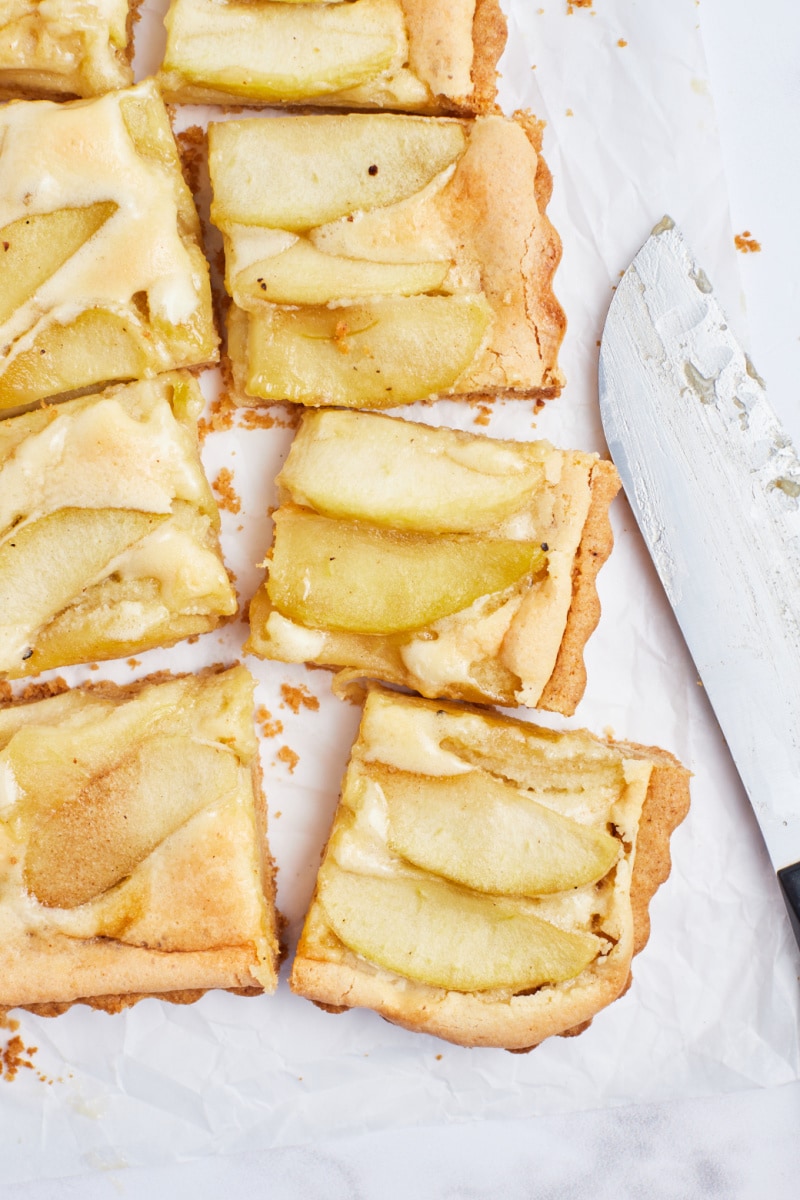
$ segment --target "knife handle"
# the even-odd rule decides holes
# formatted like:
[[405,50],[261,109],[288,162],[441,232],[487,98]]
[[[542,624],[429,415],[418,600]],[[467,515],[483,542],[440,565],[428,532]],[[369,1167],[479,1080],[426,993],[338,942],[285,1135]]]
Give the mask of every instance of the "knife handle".
[[794,934],[800,947],[800,861],[790,866],[778,870],[777,875],[787,907]]

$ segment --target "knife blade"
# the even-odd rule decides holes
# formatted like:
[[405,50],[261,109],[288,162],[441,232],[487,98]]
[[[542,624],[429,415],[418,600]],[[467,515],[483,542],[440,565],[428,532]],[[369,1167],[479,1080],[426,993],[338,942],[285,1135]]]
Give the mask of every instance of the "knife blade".
[[756,815],[783,892],[793,929],[800,945],[800,460],[767,399],[764,384],[734,337],[709,282],[670,217],[662,219],[622,277],[610,306],[602,338],[599,365],[600,411],[610,454]]

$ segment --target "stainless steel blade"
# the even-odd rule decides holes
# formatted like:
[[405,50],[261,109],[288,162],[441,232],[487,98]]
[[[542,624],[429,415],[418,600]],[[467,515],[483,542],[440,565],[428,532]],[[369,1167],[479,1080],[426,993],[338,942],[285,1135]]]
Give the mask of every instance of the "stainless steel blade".
[[[707,279],[669,217],[657,226],[619,283],[609,311],[600,354],[600,404],[607,441],[630,502],[751,801],[776,869],[800,861],[800,461],[767,400],[763,383],[734,338]],[[800,900],[800,864],[792,874]],[[788,873],[781,876],[786,891]]]

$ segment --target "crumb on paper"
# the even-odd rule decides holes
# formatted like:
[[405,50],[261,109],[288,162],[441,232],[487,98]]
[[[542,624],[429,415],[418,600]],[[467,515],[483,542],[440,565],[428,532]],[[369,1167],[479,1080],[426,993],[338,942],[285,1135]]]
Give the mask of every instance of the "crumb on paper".
[[743,253],[759,252],[762,248],[760,242],[754,238],[749,230],[745,230],[740,234],[735,235],[734,242],[737,250]]
[[282,810],[277,810],[273,815],[273,819],[277,819],[281,817],[282,815]]
[[284,745],[279,750],[276,757],[281,762],[287,767],[289,774],[293,774],[296,767],[299,761],[299,754],[293,750],[288,745]]
[[574,112],[571,108],[567,108],[565,114],[568,117],[572,117],[574,116]]
[[205,439],[210,432],[223,432],[232,428],[234,418],[235,408],[230,399],[225,395],[211,403],[208,419],[201,417],[198,423],[198,436],[201,444]]
[[141,661],[137,659],[132,657],[127,660],[128,665],[133,671],[141,665]]
[[241,510],[241,501],[233,485],[233,473],[228,467],[222,467],[212,485],[213,489],[217,497],[219,507],[224,510],[236,514]]
[[[36,1071],[36,1067],[30,1058],[38,1051],[36,1046],[24,1046],[22,1038],[18,1033],[19,1021],[0,1014],[0,1029],[5,1030],[12,1035],[0,1049],[0,1079],[10,1082],[15,1079],[20,1069],[24,1068]],[[48,1082],[45,1076],[38,1075],[43,1082]]]
[[479,426],[487,426],[490,424],[491,410],[488,405],[481,404],[477,406],[477,413],[473,418],[473,424]]
[[[240,422],[242,427],[248,429],[294,428],[298,425],[301,414],[288,410],[283,406],[278,405],[266,410],[248,407],[240,410]],[[301,406],[291,406],[295,409]]]
[[98,671],[99,669],[99,664],[95,662],[96,663],[93,663],[89,664],[89,670],[94,671]]
[[[575,9],[590,9],[592,6],[593,0],[567,0],[567,11],[568,15],[571,15]],[[543,12],[545,10],[539,10]]]
[[435,1056],[436,1057],[436,1061],[442,1061],[443,1057],[444,1056],[440,1053]]
[[318,711],[320,706],[318,698],[307,688],[302,685],[281,684],[281,693],[284,705],[289,707],[294,713],[298,714],[301,706],[313,711]]
[[621,38],[617,41],[617,47],[623,48],[627,47],[628,43],[625,39]]
[[265,706],[261,705],[256,711],[255,716],[256,721],[260,727],[264,737],[269,738],[277,736],[283,732],[283,725],[281,721],[273,717],[271,713]]

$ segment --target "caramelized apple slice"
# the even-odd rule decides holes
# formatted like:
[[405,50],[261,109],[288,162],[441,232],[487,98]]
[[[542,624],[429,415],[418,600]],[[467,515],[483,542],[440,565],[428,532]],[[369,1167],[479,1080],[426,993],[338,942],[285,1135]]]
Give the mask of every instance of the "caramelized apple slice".
[[400,855],[420,867],[480,891],[533,897],[580,887],[603,878],[619,858],[620,844],[612,835],[566,817],[483,772],[433,778],[377,767],[370,770],[386,798],[389,817],[389,845]]
[[374,414],[326,410],[306,413],[277,481],[296,501],[329,516],[367,520],[374,524],[436,532],[466,532],[483,530],[519,509],[543,481],[544,468],[532,451],[514,445],[381,416]]
[[291,117],[210,124],[209,129],[210,168],[214,194],[211,212],[213,222],[224,229],[233,222],[301,232],[356,211],[389,205],[420,190],[463,152],[467,140],[459,122],[381,114],[367,115]]
[[11,532],[0,547],[0,663],[6,666],[6,659],[27,651],[21,640],[58,612],[99,575],[110,561],[168,518],[164,515],[125,510],[64,508]]
[[491,310],[484,296],[402,296],[339,308],[273,309],[249,316],[246,390],[249,395],[269,400],[286,400],[313,405],[335,405],[345,407],[386,407],[413,402],[448,390],[472,362],[491,320]]
[[335,870],[321,875],[318,899],[335,935],[350,949],[379,966],[428,985],[463,992],[473,992],[499,988],[522,990],[574,978],[594,960],[602,944],[594,935],[566,932],[539,918],[514,901],[504,898],[475,895],[443,881],[411,878],[379,878]]
[[331,256],[318,251],[306,240],[300,239],[283,252],[267,260],[255,263],[237,276],[234,282],[233,299],[245,309],[264,300],[282,304],[326,304],[331,300],[387,295],[412,295],[436,290],[442,285],[450,266],[450,262],[429,262],[402,264],[385,263]]
[[[236,3],[219,4],[213,0],[174,0],[165,19],[169,37],[162,72],[234,96],[267,102],[300,100],[357,86],[386,70],[404,50],[406,42],[401,9],[390,0],[365,0],[352,4],[305,4],[300,20],[295,5]],[[167,93],[173,91],[172,80],[167,79]]]
[[543,565],[546,558],[538,543],[476,537],[470,534],[437,535],[392,531],[336,520],[287,506],[275,512],[275,540],[267,585],[269,599],[280,613],[313,628],[368,633],[388,633],[415,630],[471,605],[478,597],[504,590]]
[[48,213],[32,214],[11,223],[0,230],[0,323],[5,323],[17,309],[34,295],[38,288],[87,242],[117,210],[116,202],[105,201],[78,208],[67,208]]
[[55,396],[96,384],[140,378],[153,373],[145,344],[133,321],[109,310],[97,308],[86,310],[67,325],[51,324],[45,326],[30,348],[19,353],[0,375],[0,411],[33,403],[44,396]]
[[233,793],[238,783],[238,763],[234,753],[181,736],[152,736],[110,770],[89,780],[87,785],[60,804],[33,830],[26,855],[25,872],[28,888],[42,905],[72,909],[97,897],[121,881],[167,837],[207,804]]

